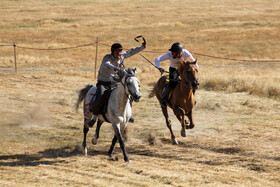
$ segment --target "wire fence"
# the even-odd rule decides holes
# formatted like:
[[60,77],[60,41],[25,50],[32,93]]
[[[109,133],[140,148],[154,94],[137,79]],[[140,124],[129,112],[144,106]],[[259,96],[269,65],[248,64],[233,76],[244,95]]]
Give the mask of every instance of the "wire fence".
[[[97,36],[96,42],[73,46],[60,48],[43,48],[29,47],[18,45],[17,46],[15,42],[12,44],[6,44],[0,45],[0,47],[13,47],[14,49],[14,56],[15,72],[17,72],[17,65],[16,48],[18,48],[28,50],[38,50],[42,51],[61,50],[67,50],[74,49],[91,46],[96,46],[95,66],[95,70],[96,68],[97,60],[98,49],[98,45],[111,46],[111,45],[104,43],[98,41],[98,37]],[[221,57],[205,54],[190,51],[192,54],[199,56],[203,56],[205,57],[218,59],[231,61],[246,62],[280,62],[280,60],[251,60],[243,59],[229,58]],[[145,50],[141,52],[144,53],[160,53],[162,54],[167,52],[165,51],[149,51]],[[95,78],[96,76],[96,70],[95,71]]]

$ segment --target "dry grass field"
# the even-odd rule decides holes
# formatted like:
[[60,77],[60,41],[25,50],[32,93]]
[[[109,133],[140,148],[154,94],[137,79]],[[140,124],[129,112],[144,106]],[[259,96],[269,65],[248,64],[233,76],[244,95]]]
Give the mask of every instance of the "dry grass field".
[[[172,145],[169,132],[156,97],[148,99],[150,90],[161,74],[138,54],[124,61],[126,66],[137,68],[141,86],[142,97],[139,103],[133,103],[133,112],[136,122],[129,124],[126,146],[131,163],[125,163],[118,143],[115,149],[116,160],[110,160],[107,155],[113,135],[111,124],[103,123],[98,144],[93,146],[90,142],[95,129],[90,129],[88,137],[88,156],[83,156],[81,150],[83,134],[83,123],[82,106],[77,114],[74,109],[78,91],[89,83],[95,84],[95,44],[79,48],[64,50],[36,50],[16,48],[18,73],[14,72],[13,47],[0,46],[0,186],[280,186],[280,62],[256,62],[256,60],[280,60],[280,0],[250,0],[244,1],[218,0],[198,1],[184,0],[145,0],[139,1],[121,0],[0,0],[0,45],[16,43],[17,46],[50,49],[70,47],[96,42],[97,36],[100,43],[98,47],[98,67],[105,54],[110,53],[110,45],[118,41],[127,49],[140,45],[133,38],[141,34],[146,38],[148,45],[143,54],[151,60],[167,51],[173,43],[179,41],[198,59],[200,87],[196,94],[197,104],[194,109],[195,128],[187,131],[187,137],[180,137],[180,125],[173,113],[169,110],[174,132],[180,145]],[[228,58],[240,59],[249,61],[235,61],[206,57],[199,54]],[[161,63],[168,69],[169,61]]]

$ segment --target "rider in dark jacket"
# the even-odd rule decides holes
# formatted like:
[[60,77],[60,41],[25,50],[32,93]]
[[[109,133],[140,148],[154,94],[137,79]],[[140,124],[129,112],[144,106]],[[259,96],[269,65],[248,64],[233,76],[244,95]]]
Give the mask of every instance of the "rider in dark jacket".
[[[98,79],[96,95],[95,100],[92,107],[92,111],[94,115],[97,115],[101,113],[102,104],[101,99],[105,91],[112,88],[111,87],[116,83],[113,79],[117,72],[123,63],[125,58],[128,58],[138,53],[143,50],[146,46],[146,42],[145,42],[141,45],[143,46],[133,48],[125,52],[122,52],[123,49],[121,44],[117,43],[114,43],[111,47],[111,54],[106,54],[103,59],[100,68],[98,72]],[[133,117],[130,121],[134,121]]]

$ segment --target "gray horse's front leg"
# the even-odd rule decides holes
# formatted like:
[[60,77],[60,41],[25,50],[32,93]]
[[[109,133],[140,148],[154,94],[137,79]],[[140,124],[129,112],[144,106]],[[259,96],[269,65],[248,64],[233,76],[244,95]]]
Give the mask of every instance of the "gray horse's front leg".
[[108,152],[109,157],[112,158],[113,156],[112,152],[113,152],[114,147],[117,141],[117,137],[115,134],[113,140],[112,138],[112,143]]
[[126,162],[130,162],[130,160],[129,160],[125,149],[125,145],[121,134],[120,128],[120,124],[116,124],[115,126],[113,123],[114,132],[115,130],[115,135],[112,141],[112,142],[109,152],[108,151],[110,158],[112,155],[112,154],[115,144],[118,139],[120,145],[120,149],[121,148],[123,152],[124,160]]

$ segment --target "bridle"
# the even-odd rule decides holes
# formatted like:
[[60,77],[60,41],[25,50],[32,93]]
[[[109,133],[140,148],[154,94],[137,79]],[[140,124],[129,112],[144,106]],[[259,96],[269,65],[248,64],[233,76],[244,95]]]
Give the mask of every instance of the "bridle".
[[196,80],[194,76],[194,80],[192,81],[189,79],[185,71],[184,72],[184,76],[187,81],[187,82],[190,84],[186,86],[191,90],[192,89],[196,89],[194,87],[198,86],[199,85],[198,80],[200,79],[197,78]]
[[127,74],[125,77],[124,84],[121,80],[121,83],[124,87],[126,91],[126,87],[129,93],[128,95],[126,92],[128,98],[130,94],[132,97],[133,95],[133,94],[129,88],[127,84],[128,84],[127,79],[132,77],[136,77],[136,75],[132,74]]
[[[193,80],[192,82],[188,77],[187,73],[184,71],[183,73],[186,80],[189,84],[187,84],[183,82],[182,81],[182,80],[171,79],[167,79],[169,80],[177,82],[181,84],[191,90],[193,89],[193,90],[196,88],[193,88],[199,84],[198,82],[198,78]],[[167,73],[169,73],[168,71]]]
[[[188,87],[191,89],[197,89],[193,87],[197,87],[199,85],[198,81],[198,77],[196,80],[195,76],[192,82],[188,77],[187,73],[184,71],[184,75],[186,79],[190,86]],[[196,69],[195,70],[196,72]]]

